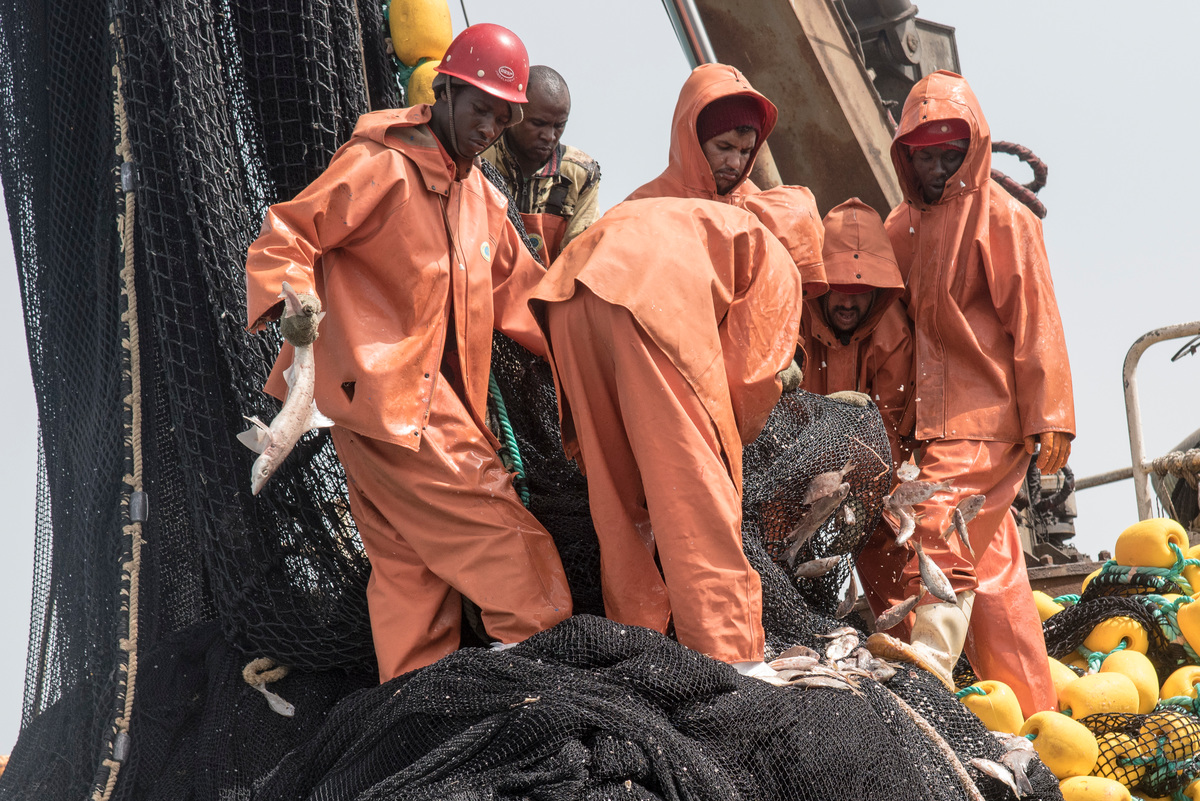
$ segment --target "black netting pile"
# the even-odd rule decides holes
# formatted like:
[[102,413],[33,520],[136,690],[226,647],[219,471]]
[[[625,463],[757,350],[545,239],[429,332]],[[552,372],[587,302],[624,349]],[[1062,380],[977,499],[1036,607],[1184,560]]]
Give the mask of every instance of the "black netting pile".
[[1160,707],[1147,714],[1093,714],[1080,720],[1096,737],[1100,752],[1093,774],[1118,781],[1133,791],[1154,798],[1164,798],[1181,791],[1193,781],[1200,770],[1200,719],[1181,710]]
[[[130,799],[586,797],[751,798],[965,798],[946,758],[908,710],[931,723],[962,759],[999,756],[996,741],[930,677],[904,668],[884,686],[862,678],[857,691],[773,689],[688,651],[665,637],[582,615],[502,655],[470,648],[415,674],[375,687],[364,591],[369,569],[344,503],[343,476],[326,435],[306,437],[257,499],[247,492],[251,453],[234,440],[249,415],[271,418],[278,406],[259,391],[280,341],[244,333],[243,260],[268,204],[292,196],[317,175],[363,111],[395,103],[376,3],[326,0],[282,4],[268,0],[117,0],[63,4],[1,0],[0,5],[0,167],[16,250],[42,430],[34,593],[22,733],[0,785],[0,799],[102,798],[114,765],[121,768],[109,798]],[[887,485],[887,446],[877,414],[800,393],[786,398],[746,457],[746,552],[762,576],[770,652],[798,643],[821,649],[851,565],[799,584],[774,565],[781,538],[805,511],[799,500],[812,475],[850,465],[852,519],[841,512],[823,527],[800,558],[858,553]],[[534,510],[557,537],[580,612],[601,612],[596,545],[580,476],[561,454],[549,372],[510,341],[496,340],[496,370],[522,452]],[[122,688],[124,612],[121,584],[132,439],[126,442],[122,252],[117,224],[127,190],[137,200],[133,224],[143,423],[137,434],[150,504],[139,565],[136,682]],[[280,716],[242,676],[243,666],[263,655],[292,668],[269,688],[295,707],[295,717]],[[123,175],[117,153],[117,96],[123,100],[135,167]],[[112,736],[117,703],[126,691],[134,698],[129,738]],[[1039,769],[1036,798],[1057,797],[1054,779]],[[987,798],[1004,798],[1003,787],[973,772]]]
[[1093,581],[1078,603],[1065,608],[1045,621],[1043,627],[1048,654],[1056,659],[1064,659],[1075,653],[1097,626],[1106,620],[1123,617],[1135,621],[1147,634],[1148,644],[1146,655],[1154,666],[1160,682],[1166,679],[1174,670],[1190,661],[1183,646],[1167,637],[1152,603],[1136,595],[1126,596],[1091,594]]

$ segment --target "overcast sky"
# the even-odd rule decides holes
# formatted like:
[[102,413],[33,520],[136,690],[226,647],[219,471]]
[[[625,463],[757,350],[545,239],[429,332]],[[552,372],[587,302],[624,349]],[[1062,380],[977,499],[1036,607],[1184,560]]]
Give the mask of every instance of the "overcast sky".
[[[1050,209],[1044,227],[1073,370],[1079,434],[1070,463],[1080,478],[1130,464],[1121,381],[1121,364],[1132,341],[1154,327],[1200,319],[1200,274],[1193,255],[1198,157],[1187,136],[1196,128],[1198,112],[1187,91],[1194,66],[1192,33],[1200,26],[1200,5],[1185,1],[1144,3],[1132,14],[1128,4],[1105,0],[1085,4],[1023,0],[994,3],[929,0],[919,3],[921,17],[956,27],[962,69],[978,97],[994,137],[1030,146],[1050,167],[1048,187],[1039,195]],[[498,22],[524,37],[533,61],[558,68],[571,87],[574,105],[564,140],[590,153],[602,164],[601,205],[608,208],[665,167],[672,109],[688,68],[659,0],[611,0],[601,3],[465,0],[471,22]],[[7,607],[0,658],[0,753],[10,752],[19,724],[29,614],[36,459],[36,417],[12,253],[6,228],[0,243],[0,372],[6,379],[7,459],[0,463],[0,490],[8,534],[0,578]],[[1200,426],[1200,355],[1168,362],[1178,343],[1151,347],[1140,375],[1149,453],[1162,454]],[[1093,556],[1137,517],[1131,481],[1079,493],[1076,546]],[[1000,156],[995,165],[1025,183],[1029,175],[1015,160]],[[449,0],[457,32],[464,24],[459,0]]]

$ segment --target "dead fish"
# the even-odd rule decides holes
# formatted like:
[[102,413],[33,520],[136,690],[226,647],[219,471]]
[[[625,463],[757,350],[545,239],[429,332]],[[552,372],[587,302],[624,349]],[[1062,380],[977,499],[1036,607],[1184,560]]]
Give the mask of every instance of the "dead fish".
[[859,647],[853,653],[856,667],[867,672],[871,669],[872,663],[875,659],[868,649],[864,647]]
[[900,521],[900,527],[896,537],[896,546],[899,547],[904,545],[911,537],[915,531],[916,525],[916,518],[910,507],[901,507],[893,510],[893,511]]
[[843,523],[848,526],[854,525],[856,521],[856,516],[851,506],[849,505],[845,505],[841,509]]
[[816,501],[794,529],[784,539],[791,544],[784,553],[783,558],[789,566],[793,565],[801,548],[820,528],[847,496],[850,488],[849,484],[843,483],[831,494]]
[[922,581],[928,591],[940,599],[948,603],[957,603],[957,598],[954,589],[943,572],[924,551],[921,543],[917,540],[916,547],[919,563],[919,570]]
[[805,495],[801,503],[807,505],[811,505],[820,499],[828,496],[838,490],[845,476],[852,468],[852,463],[848,462],[840,471],[830,471],[821,473],[813,477],[810,481]]
[[[303,434],[318,427],[331,427],[334,423],[317,409],[314,398],[315,382],[315,364],[312,345],[294,347],[293,362],[284,374],[289,388],[284,404],[269,426],[256,417],[246,418],[253,426],[237,436],[240,442],[260,454],[251,467],[251,490],[254,495],[258,493],[288,455]],[[288,283],[283,282],[281,296],[285,302],[284,316],[295,316],[303,312],[299,297]]]
[[871,677],[876,681],[880,683],[885,683],[896,675],[896,670],[891,664],[881,660],[877,660],[870,669]]
[[874,625],[875,631],[885,632],[899,624],[918,603],[921,596],[917,594],[909,597],[887,609],[876,618]]
[[907,462],[898,467],[895,472],[898,479],[903,482],[914,480],[920,473],[920,469],[917,465]]
[[788,683],[787,686],[792,687],[798,687],[804,689],[815,688],[832,689],[846,691],[855,691],[855,688],[846,680],[836,678],[829,676],[803,676]]
[[780,670],[777,670],[775,678],[784,684],[788,683],[807,674],[806,671],[797,669],[784,669]]
[[835,612],[836,619],[842,619],[851,612],[858,598],[858,589],[853,570],[850,573],[850,581],[845,596],[839,604]]
[[842,626],[825,633],[818,633],[814,636],[825,639],[836,639],[844,636],[848,634],[857,634],[858,630],[851,626]]
[[990,760],[979,758],[972,758],[969,763],[973,767],[979,770],[986,775],[1001,781],[1007,785],[1019,798],[1023,795],[1018,788],[1014,777],[1011,771],[1005,766]]
[[825,575],[831,571],[842,559],[841,555],[811,560],[800,564],[795,567],[793,571],[793,576],[798,579],[801,578],[813,578]]
[[809,671],[815,666],[820,663],[820,657],[815,654],[811,656],[803,655],[777,658],[768,665],[776,671],[787,670]]
[[894,489],[892,493],[884,498],[885,505],[894,510],[901,507],[912,507],[927,500],[936,493],[952,488],[952,481],[948,480],[941,482],[934,483],[918,480],[904,481]]
[[1007,751],[999,762],[1012,772],[1018,791],[1018,797],[1033,791],[1032,784],[1028,777],[1028,768],[1036,753],[1031,747],[1029,750],[1017,749]]
[[965,521],[969,522],[974,519],[979,512],[986,501],[986,495],[982,494],[974,494],[964,498],[957,504],[956,509],[961,512]]
[[820,654],[811,648],[802,644],[796,644],[787,649],[779,655],[778,659],[783,659],[795,656],[810,656],[816,660],[820,660]]
[[859,645],[859,640],[856,633],[850,633],[832,641],[828,647],[825,654],[826,658],[834,662],[843,659],[851,654]]
[[965,518],[962,512],[957,508],[951,512],[952,524],[947,533],[951,530],[956,531],[960,539],[967,551],[974,560],[975,554],[969,540],[969,533],[967,527]]

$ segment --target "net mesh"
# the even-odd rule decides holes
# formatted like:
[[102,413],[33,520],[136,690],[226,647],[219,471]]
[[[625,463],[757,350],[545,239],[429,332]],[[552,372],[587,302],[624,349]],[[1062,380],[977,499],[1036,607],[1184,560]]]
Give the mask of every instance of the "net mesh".
[[[364,110],[395,105],[376,4],[335,0],[112,1],[82,4],[0,3],[0,167],[13,234],[41,425],[34,589],[22,732],[0,784],[0,799],[75,799],[101,792],[114,758],[122,765],[112,798],[494,798],[498,797],[829,798],[968,798],[925,720],[962,760],[1000,755],[996,739],[931,677],[902,667],[886,685],[862,678],[855,690],[769,688],[649,631],[623,628],[603,619],[596,544],[582,478],[561,452],[549,369],[513,343],[497,336],[494,363],[532,489],[531,507],[556,538],[580,615],[502,655],[468,648],[427,669],[376,687],[364,591],[370,570],[344,501],[344,478],[326,433],[307,435],[257,498],[247,492],[252,453],[234,440],[249,415],[270,419],[279,406],[259,390],[280,344],[276,332],[251,337],[243,329],[245,252],[269,203],[291,197],[318,174]],[[798,392],[785,398],[745,457],[745,552],[762,577],[769,653],[800,643],[823,650],[849,571],[887,488],[887,444],[877,413]],[[126,619],[121,592],[128,444],[121,433],[126,421],[119,218],[125,189],[135,193],[134,244],[142,382],[140,443],[151,514],[142,529],[135,688],[122,687]],[[805,511],[801,494],[812,476],[850,463],[852,519],[841,511],[820,529],[800,558],[848,555],[832,574],[797,581],[776,565],[782,539]],[[293,668],[269,688],[295,706],[295,717],[282,717],[240,676],[243,665],[263,654]],[[116,152],[116,66],[135,167],[123,175]],[[114,708],[125,692],[135,693],[129,739],[114,735]],[[1036,798],[1056,798],[1054,778],[1038,765],[1033,776]],[[986,798],[1003,798],[1008,790],[971,770]]]

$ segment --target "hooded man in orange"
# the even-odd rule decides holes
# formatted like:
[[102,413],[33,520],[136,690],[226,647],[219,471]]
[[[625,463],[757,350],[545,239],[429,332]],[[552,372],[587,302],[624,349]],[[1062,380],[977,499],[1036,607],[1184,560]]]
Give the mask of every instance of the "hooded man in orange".
[[793,358],[801,310],[801,283],[796,261],[819,259],[819,222],[789,190],[756,199],[757,207],[792,234],[783,243],[746,210],[697,199],[650,198],[618,204],[564,250],[534,294],[534,307],[544,303],[561,414],[564,448],[587,476],[591,510],[600,543],[602,591],[608,618],[665,632],[672,620],[680,643],[768,680],[775,675],[764,663],[760,578],[744,556],[741,543],[741,445],[756,438],[781,394],[780,374]]
[[280,288],[285,281],[301,294],[306,313],[281,320],[285,344],[266,389],[280,399],[287,393],[281,375],[292,359],[292,345],[313,345],[316,368],[315,404],[334,421],[332,438],[346,474],[351,510],[372,566],[367,595],[381,682],[433,662],[459,647],[462,595],[479,605],[485,630],[502,644],[515,643],[568,617],[572,602],[553,539],[520,503],[485,420],[493,327],[537,354],[545,354],[545,341],[527,306],[528,294],[544,275],[506,217],[507,200],[476,169],[474,159],[520,116],[529,63],[524,46],[513,33],[497,25],[468,27],[448,47],[435,80],[436,104],[365,114],[323,174],[292,200],[272,206],[246,260],[249,329],[261,330],[281,313]]
[[[885,224],[907,287],[906,302],[914,325],[916,437],[922,480],[952,480],[953,488],[914,508],[919,520],[914,537],[948,576],[957,594],[957,604],[943,602],[928,594],[916,608],[910,645],[877,633],[869,644],[874,652],[909,658],[937,672],[945,683],[963,645],[979,677],[1003,681],[1013,687],[1025,714],[1057,707],[1040,622],[1031,596],[1022,549],[1010,507],[1026,473],[1029,457],[1040,444],[1039,470],[1055,472],[1066,462],[1074,432],[1073,400],[1067,353],[1039,220],[990,178],[991,134],[975,97],[963,77],[941,70],[920,80],[909,93],[892,148],[892,157],[906,201],[890,214]],[[968,528],[973,556],[955,535],[943,541],[955,504],[977,493],[987,498]],[[917,594],[920,585],[916,557],[911,558],[899,577],[896,598]]]
[[881,219],[874,209],[855,197],[832,209],[825,217],[822,259],[829,286],[828,293],[806,300],[806,310],[801,322],[801,338],[808,356],[801,388],[820,395],[851,391],[865,394],[876,403],[884,419],[896,463],[908,458],[902,441],[912,433],[912,383],[913,359],[911,326],[903,305],[897,301],[903,293],[903,282]]

